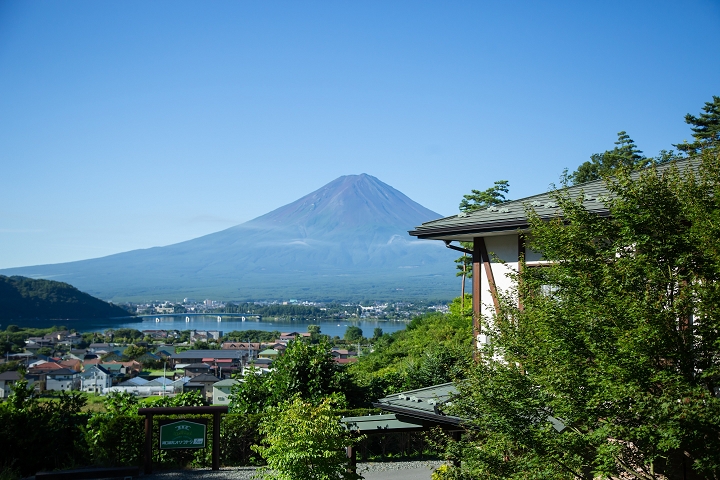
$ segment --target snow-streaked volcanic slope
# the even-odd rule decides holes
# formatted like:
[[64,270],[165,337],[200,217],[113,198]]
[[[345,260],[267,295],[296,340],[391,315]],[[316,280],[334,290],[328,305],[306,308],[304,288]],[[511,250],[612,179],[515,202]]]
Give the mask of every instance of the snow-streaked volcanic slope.
[[417,240],[407,234],[407,230],[441,216],[413,201],[402,193],[369,174],[343,176],[296,201],[247,222],[219,232],[169,246],[131,251],[100,258],[52,265],[13,268],[0,271],[4,275],[21,275],[65,281],[87,292],[105,299],[172,299],[192,295],[231,299],[265,299],[290,297],[308,299],[357,299],[418,297],[449,298],[455,290],[453,258],[457,256],[438,242]]

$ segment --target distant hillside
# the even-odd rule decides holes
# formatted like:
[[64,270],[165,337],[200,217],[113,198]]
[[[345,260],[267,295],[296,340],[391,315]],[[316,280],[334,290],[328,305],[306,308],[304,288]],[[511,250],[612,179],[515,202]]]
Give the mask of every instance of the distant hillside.
[[293,202],[247,222],[218,232],[173,245],[132,251],[101,258],[58,264],[3,269],[0,274],[17,275],[66,281],[91,294],[114,301],[175,300],[185,297],[202,298],[252,300],[297,298],[315,300],[451,299],[458,294],[459,286],[453,261],[457,254],[445,248],[442,242],[418,240],[408,235],[408,230],[440,216],[373,176],[363,174],[343,176]]
[[0,320],[26,319],[30,318],[55,319],[105,318],[126,316],[130,314],[124,309],[91,296],[66,283],[46,280],[38,280],[17,276],[8,277],[0,275]]

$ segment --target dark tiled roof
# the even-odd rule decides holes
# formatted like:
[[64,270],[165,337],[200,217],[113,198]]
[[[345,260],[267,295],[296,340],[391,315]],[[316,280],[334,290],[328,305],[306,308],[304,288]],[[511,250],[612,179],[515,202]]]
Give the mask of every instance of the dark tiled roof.
[[207,382],[212,382],[214,383],[220,381],[220,379],[212,375],[208,374],[202,374],[192,378],[192,382],[194,383]]
[[[553,197],[557,191],[548,192],[508,202],[466,214],[460,214],[424,223],[408,233],[422,239],[472,241],[473,236],[481,236],[492,233],[523,230],[528,227],[526,209],[531,208],[542,218],[553,218],[561,213]],[[567,193],[571,199],[583,198],[583,204],[587,210],[602,215],[609,214],[606,202],[611,196],[602,179],[574,186],[568,188]],[[693,159],[687,159],[659,166],[657,170],[663,170],[675,164],[682,170],[693,165]],[[633,177],[637,178],[641,172],[634,172]]]
[[16,371],[8,371],[0,373],[0,380],[9,381],[15,381],[20,379],[23,377]]
[[[550,218],[559,214],[559,208],[553,197],[553,191],[524,198],[466,214],[460,214],[425,223],[410,231],[410,235],[425,239],[457,240],[472,241],[472,237],[490,233],[506,231],[516,231],[528,227],[526,208],[533,208],[542,218]],[[576,198],[583,194],[585,198],[583,204],[588,210],[601,214],[608,212],[604,202],[608,193],[603,181],[599,180],[568,188],[568,193],[571,198]]]
[[187,365],[182,369],[210,369],[210,365],[209,365],[205,363],[194,363],[192,364]]
[[241,352],[238,350],[229,350],[189,350],[171,355],[171,358],[176,359],[197,359],[199,360],[203,358],[224,358],[241,359]]

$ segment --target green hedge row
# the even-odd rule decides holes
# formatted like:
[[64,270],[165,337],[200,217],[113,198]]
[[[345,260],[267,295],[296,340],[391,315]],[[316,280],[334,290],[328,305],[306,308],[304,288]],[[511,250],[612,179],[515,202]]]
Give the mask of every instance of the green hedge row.
[[[144,460],[144,416],[109,414],[66,414],[62,409],[35,408],[28,410],[0,409],[0,470],[10,470],[24,476],[31,475],[38,471],[70,468],[91,465],[103,466],[142,465]],[[220,444],[221,463],[226,466],[260,465],[262,460],[250,447],[263,441],[257,430],[263,415],[247,415],[229,414],[223,416],[221,423]],[[193,450],[158,450],[158,420],[190,417],[184,416],[154,416],[153,461],[157,468],[196,467],[211,467],[212,415],[192,417],[208,419],[208,448]],[[400,456],[419,456],[426,448],[422,436],[417,434],[389,434],[370,437],[362,443],[359,452],[363,458],[375,459]],[[360,409],[338,411],[338,416],[359,416],[378,412],[374,410]]]

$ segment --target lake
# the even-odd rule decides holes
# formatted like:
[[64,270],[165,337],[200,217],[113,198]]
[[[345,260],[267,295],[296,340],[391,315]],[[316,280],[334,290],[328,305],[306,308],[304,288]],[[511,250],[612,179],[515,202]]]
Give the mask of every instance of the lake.
[[[253,330],[290,332],[295,331],[302,333],[307,331],[307,326],[313,324],[320,326],[322,334],[343,337],[347,327],[351,325],[360,327],[365,337],[371,337],[375,328],[381,328],[385,334],[405,329],[407,322],[401,321],[382,321],[365,319],[349,320],[334,320],[330,319],[309,321],[291,320],[276,320],[266,317],[261,320],[251,316],[236,314],[189,315],[181,314],[179,315],[161,315],[132,317],[112,319],[57,320],[28,320],[11,322],[22,327],[48,328],[54,325],[62,326],[82,332],[103,332],[110,328],[130,328],[138,330],[219,330],[226,334],[232,331]],[[222,321],[216,321],[219,315]]]

